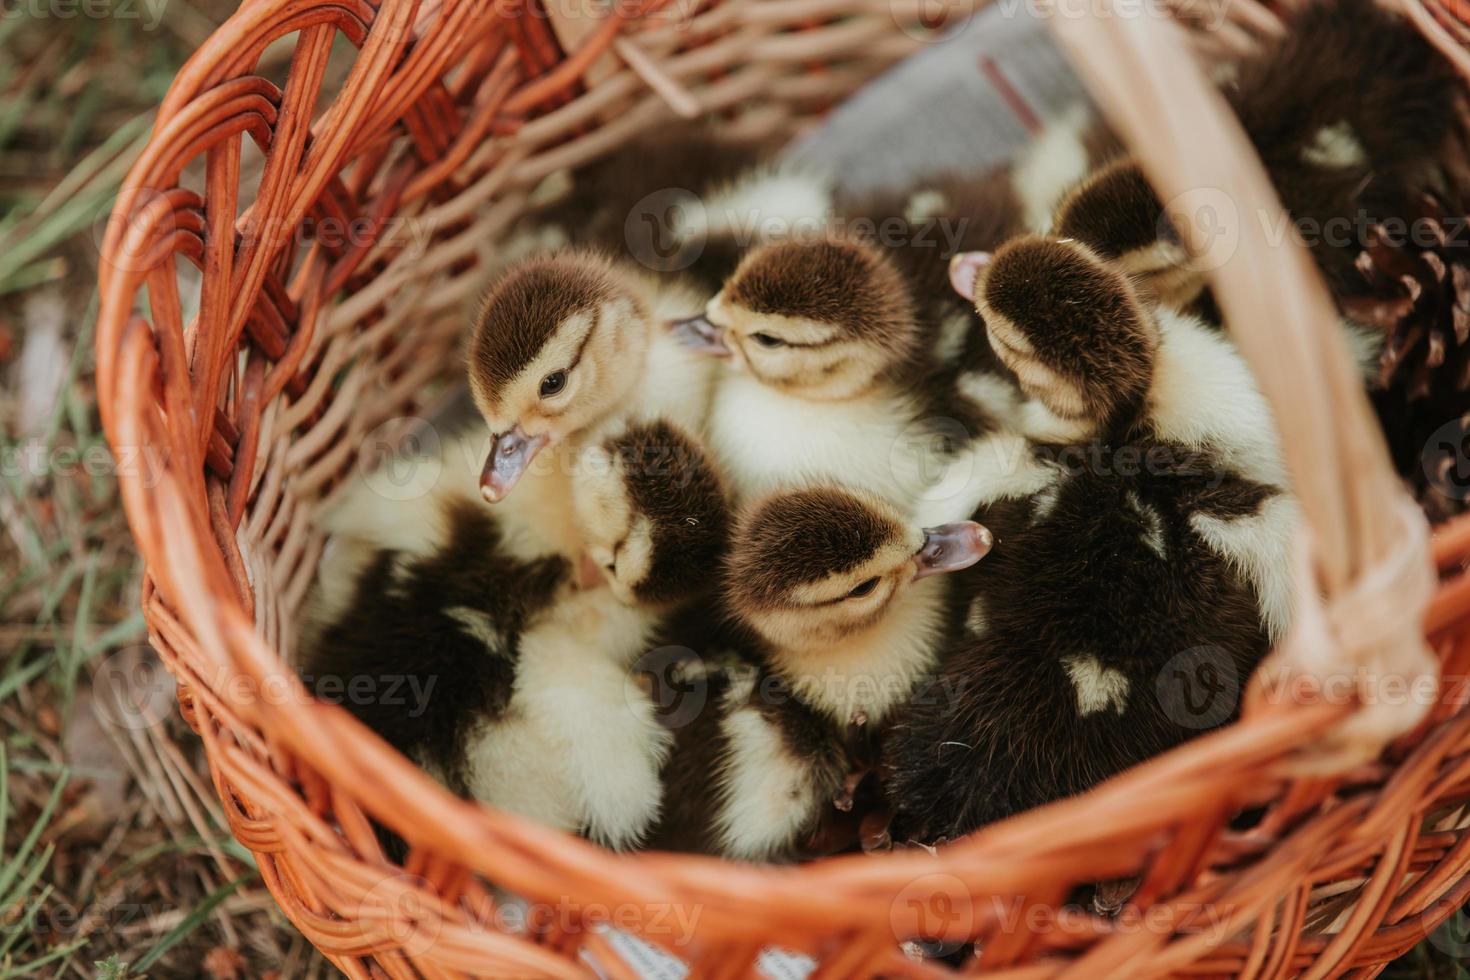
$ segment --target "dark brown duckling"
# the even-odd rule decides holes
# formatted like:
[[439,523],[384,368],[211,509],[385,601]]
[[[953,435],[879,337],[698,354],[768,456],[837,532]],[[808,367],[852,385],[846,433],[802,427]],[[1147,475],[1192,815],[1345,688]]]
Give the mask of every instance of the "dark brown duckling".
[[[1288,17],[1287,34],[1227,70],[1222,91],[1259,154],[1288,214],[1270,232],[1298,237],[1308,246],[1339,303],[1370,290],[1355,264],[1375,225],[1405,225],[1427,193],[1442,185],[1445,156],[1460,99],[1460,81],[1454,70],[1410,22],[1372,0],[1331,0],[1304,5]],[[1145,283],[1161,303],[1210,315],[1214,305],[1204,293],[1206,270],[1188,257],[1162,205],[1134,161],[1121,154],[1077,183],[1058,204],[1050,230],[1057,236],[1077,238]],[[1223,223],[1257,216],[1201,213],[1198,220]],[[1200,207],[1229,207],[1205,201]]]
[[997,432],[975,446],[974,517],[995,532],[993,556],[955,581],[967,606],[965,631],[947,651],[934,681],[898,711],[885,743],[885,770],[899,839],[948,839],[1027,808],[1083,791],[1111,775],[1232,718],[1250,672],[1291,619],[1290,547],[1298,520],[1268,410],[1238,353],[1215,329],[1195,318],[1144,302],[1128,277],[1077,242],[1027,236],[1006,245],[981,270],[976,296],[995,349],[1051,423],[1050,440]]

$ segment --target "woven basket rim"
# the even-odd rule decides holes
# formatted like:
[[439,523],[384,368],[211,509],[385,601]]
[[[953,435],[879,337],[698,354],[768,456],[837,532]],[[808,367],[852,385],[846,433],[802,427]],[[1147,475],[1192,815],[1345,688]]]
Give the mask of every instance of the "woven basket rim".
[[[373,119],[371,93],[389,91],[394,104],[420,105],[398,61],[408,47],[427,69],[466,45],[441,25],[500,13],[506,5],[456,0],[419,8],[410,0],[386,0],[380,5],[249,0],[187,63],[161,106],[155,133],[126,182],[104,244],[97,341],[99,400],[112,446],[156,446],[170,461],[157,487],[123,478],[124,507],[150,572],[143,599],[155,645],[169,649],[168,665],[180,679],[186,713],[205,739],[213,765],[228,757],[237,791],[252,779],[258,798],[236,802],[222,790],[236,835],[276,855],[286,833],[334,860],[375,850],[365,825],[334,830],[320,813],[266,785],[273,764],[288,779],[309,771],[351,789],[361,810],[517,893],[551,902],[574,888],[586,900],[654,902],[674,893],[724,911],[719,938],[759,944],[762,936],[791,934],[795,924],[832,933],[888,925],[893,896],[915,880],[938,874],[955,876],[971,894],[1021,894],[1080,868],[1091,881],[1136,869],[1156,853],[1162,828],[1185,825],[1223,806],[1247,774],[1275,773],[1274,786],[1296,786],[1272,765],[1286,750],[1308,744],[1343,718],[1346,709],[1325,705],[1267,710],[1173,750],[1076,798],[1032,811],[946,845],[938,856],[921,851],[842,856],[788,868],[741,866],[710,857],[613,853],[518,817],[456,798],[336,705],[315,702],[258,631],[244,570],[230,567],[219,536],[251,493],[250,479],[212,491],[204,477],[217,423],[194,407],[216,401],[225,376],[200,379],[188,363],[220,351],[186,350],[177,309],[175,255],[184,254],[218,276],[221,248],[206,243],[196,257],[192,236],[213,242],[209,196],[228,193],[230,162],[212,162],[205,199],[177,189],[183,163],[215,147],[267,132],[272,151],[294,156],[296,170],[266,171],[256,215],[329,194],[339,166],[389,124]],[[1404,529],[1400,510],[1385,517],[1355,501],[1400,494],[1365,405],[1343,411],[1347,359],[1340,340],[1322,325],[1333,319],[1303,257],[1263,264],[1253,274],[1274,274],[1287,290],[1306,282],[1288,308],[1308,311],[1302,346],[1330,366],[1307,382],[1288,378],[1304,417],[1332,426],[1325,472],[1319,447],[1307,452],[1292,476],[1324,489],[1326,502],[1308,513],[1316,544],[1348,570],[1338,589],[1379,562]],[[294,71],[283,92],[239,77],[275,37],[299,30],[305,66],[339,29],[360,46],[358,58],[328,121],[310,128],[311,83]],[[607,22],[548,75],[506,91],[499,111],[514,117],[575,85],[638,18],[629,15]],[[1136,50],[1163,43],[1118,21],[1105,43],[1076,24],[1058,26],[1069,52],[1094,51],[1088,79],[1095,82]],[[1429,629],[1446,645],[1470,613],[1470,594],[1463,580],[1443,584],[1427,614]],[[240,676],[261,687],[284,676],[293,693],[283,704],[226,705],[219,679]],[[1151,885],[1161,894],[1176,890],[1197,871],[1205,840],[1166,844],[1174,863]],[[259,370],[252,397],[280,394],[307,353],[309,338]],[[1438,567],[1449,571],[1470,556],[1470,517],[1440,528],[1432,543]],[[227,337],[244,331],[248,306],[215,295],[210,324]],[[254,759],[209,717],[228,711],[255,734],[262,756]],[[780,0],[764,9],[771,19],[831,13],[823,0]],[[1180,162],[1155,145],[1138,150],[1166,191]],[[311,889],[273,879],[270,885],[295,919],[322,914],[294,897]],[[157,319],[176,323],[158,328],[133,312],[134,297],[146,287]],[[302,298],[303,323],[314,323],[326,301],[320,291]],[[1105,103],[1127,136],[1140,130],[1115,99]],[[262,247],[243,268],[263,283],[268,249]],[[1224,174],[1227,187],[1259,175],[1236,168]],[[425,878],[438,887],[449,872],[424,865]],[[1218,107],[1196,117],[1204,128],[1218,123]],[[274,823],[279,829],[257,840],[260,826]],[[1442,718],[1434,732],[1459,731]],[[1240,160],[1233,144],[1219,160]]]

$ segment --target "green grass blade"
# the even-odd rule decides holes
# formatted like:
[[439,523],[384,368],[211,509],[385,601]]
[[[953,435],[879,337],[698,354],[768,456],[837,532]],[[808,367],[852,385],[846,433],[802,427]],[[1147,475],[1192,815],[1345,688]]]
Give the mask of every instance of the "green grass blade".
[[246,880],[246,876],[241,876],[221,887],[208,897],[183,920],[158,941],[132,968],[136,972],[146,971],[174,946],[204,924],[216,907]]
[[37,819],[28,832],[16,854],[0,866],[0,908],[7,904],[6,897],[43,831],[49,823],[68,780],[68,774],[64,773],[57,780],[47,801]]

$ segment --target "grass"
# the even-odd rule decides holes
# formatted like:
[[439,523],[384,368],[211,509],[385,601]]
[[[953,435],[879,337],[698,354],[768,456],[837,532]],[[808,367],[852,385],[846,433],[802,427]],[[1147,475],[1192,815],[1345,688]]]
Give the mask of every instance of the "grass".
[[153,111],[185,57],[233,8],[226,0],[170,0],[154,32],[126,13],[142,4],[117,0],[104,17],[59,17],[63,3],[8,5],[0,19],[0,733],[0,977],[293,977],[328,973],[326,964],[283,917],[263,888],[252,856],[230,836],[208,780],[197,741],[172,710],[161,724],[136,731],[109,721],[105,664],[151,657],[138,604],[142,572],[123,518],[96,406],[92,344],[100,231],[123,177],[148,139]]

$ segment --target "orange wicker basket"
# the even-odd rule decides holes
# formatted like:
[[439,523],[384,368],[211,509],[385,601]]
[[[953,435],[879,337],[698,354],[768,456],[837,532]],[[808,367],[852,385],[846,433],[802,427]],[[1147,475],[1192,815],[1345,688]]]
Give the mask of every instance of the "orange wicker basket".
[[[423,410],[428,381],[453,371],[464,297],[479,286],[475,268],[545,175],[590,160],[670,116],[720,113],[756,133],[790,133],[921,41],[924,0],[738,0],[665,6],[663,0],[563,4],[550,20],[534,0],[248,0],[182,70],[160,109],[153,138],[128,178],[105,237],[97,347],[101,410],[114,447],[152,451],[162,470],[122,481],[127,515],[148,567],[142,600],[153,644],[177,678],[183,714],[200,736],[231,825],[291,921],[349,976],[518,976],[637,975],[608,923],[674,953],[703,977],[749,976],[768,945],[811,955],[821,977],[944,975],[956,967],[905,955],[910,938],[979,941],[960,971],[1017,976],[1368,974],[1417,943],[1470,897],[1470,717],[1462,679],[1470,663],[1470,520],[1429,534],[1393,476],[1320,284],[1301,248],[1267,244],[1257,223],[1243,222],[1212,282],[1278,418],[1307,525],[1299,566],[1309,600],[1292,635],[1256,678],[1242,721],[1110,781],[1088,795],[1021,816],[944,847],[767,869],[663,854],[622,855],[454,797],[335,706],[312,701],[288,666],[289,623],[310,584],[323,542],[311,516],[355,465],[367,435]],[[1171,19],[1100,0],[1043,9],[1086,82],[1168,200],[1211,190],[1248,215],[1273,204],[1269,184],[1203,78],[1197,55],[1272,31],[1274,15],[1242,0],[1217,32],[1189,35]],[[1135,874],[1142,881],[1127,914],[1102,918],[1065,904],[1076,885]],[[1464,5],[1413,0],[1408,14],[1464,70]],[[411,845],[401,867],[384,857],[369,818],[392,828]],[[282,85],[260,75],[263,52],[278,41],[293,50]],[[350,43],[351,64],[331,92],[326,83],[340,34]],[[531,903],[527,928],[513,928],[505,892]],[[1251,830],[1232,830],[1230,816],[1246,805],[1265,809]],[[1418,686],[1419,699],[1380,697],[1389,677]],[[349,240],[312,232],[335,222],[359,229]]]

